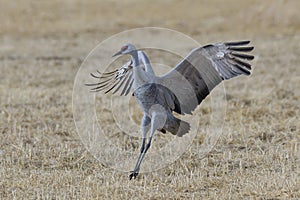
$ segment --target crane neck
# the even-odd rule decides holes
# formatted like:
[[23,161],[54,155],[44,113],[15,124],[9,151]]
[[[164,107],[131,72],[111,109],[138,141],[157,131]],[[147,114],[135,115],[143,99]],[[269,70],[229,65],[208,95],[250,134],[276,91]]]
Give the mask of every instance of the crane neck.
[[140,63],[138,55],[138,51],[133,51],[131,54],[132,57],[133,67],[139,67],[140,65]]
[[133,72],[134,82],[135,88],[139,87],[146,83],[148,81],[149,81],[145,72],[141,66],[139,59],[138,52],[139,51],[133,51],[131,54],[132,58]]
[[149,60],[146,54],[142,51],[138,51],[138,55],[139,59],[144,65],[145,67],[145,71],[151,75],[155,76],[154,70],[153,70]]

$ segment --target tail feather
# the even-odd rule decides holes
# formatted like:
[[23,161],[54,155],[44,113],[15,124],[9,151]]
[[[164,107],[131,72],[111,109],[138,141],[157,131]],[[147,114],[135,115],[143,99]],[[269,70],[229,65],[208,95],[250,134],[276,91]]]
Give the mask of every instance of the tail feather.
[[168,131],[174,135],[181,137],[187,133],[189,132],[190,128],[190,124],[173,116],[172,116],[170,120],[169,118],[166,124],[165,123],[164,129]]

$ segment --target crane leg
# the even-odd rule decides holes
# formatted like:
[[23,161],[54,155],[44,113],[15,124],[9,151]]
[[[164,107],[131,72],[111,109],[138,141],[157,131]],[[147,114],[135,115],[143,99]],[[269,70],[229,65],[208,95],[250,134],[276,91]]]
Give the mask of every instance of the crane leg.
[[142,143],[139,156],[137,160],[136,165],[134,169],[131,173],[129,177],[130,179],[134,178],[138,175],[138,171],[136,174],[135,172],[139,170],[137,170],[138,168],[138,164],[141,158],[143,153],[144,153],[146,141],[146,137],[147,133],[150,129],[150,124],[151,120],[150,117],[148,117],[145,113],[142,119],[142,125],[141,123],[142,129]]
[[147,152],[151,145],[152,140],[155,130],[160,129],[162,128],[165,122],[166,118],[167,117],[163,114],[158,114],[156,113],[152,115],[151,124],[151,129],[150,133],[149,140],[146,146],[143,145],[145,145],[145,141],[143,137],[143,142],[140,155],[139,156],[136,165],[134,169],[129,176],[130,180],[133,178],[135,179],[139,172],[140,168],[140,166]]

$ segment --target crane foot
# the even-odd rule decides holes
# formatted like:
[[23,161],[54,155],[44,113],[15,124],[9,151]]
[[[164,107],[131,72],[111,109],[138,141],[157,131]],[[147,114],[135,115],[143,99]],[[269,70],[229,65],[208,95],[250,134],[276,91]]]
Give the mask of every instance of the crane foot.
[[132,179],[136,179],[136,178],[138,174],[138,172],[134,171],[133,170],[129,176],[130,181]]

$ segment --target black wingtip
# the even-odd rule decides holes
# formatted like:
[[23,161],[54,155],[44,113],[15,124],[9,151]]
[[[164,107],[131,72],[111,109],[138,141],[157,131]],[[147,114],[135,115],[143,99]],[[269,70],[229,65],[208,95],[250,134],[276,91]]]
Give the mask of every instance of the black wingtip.
[[250,64],[239,59],[235,57],[233,59],[236,63],[245,67],[249,70],[251,70],[251,68],[252,68]]
[[225,45],[232,46],[237,46],[246,45],[250,43],[250,40],[246,40],[244,41],[230,42],[226,42]]
[[109,75],[113,74],[119,70],[115,70],[110,72],[104,72],[102,73],[97,70],[98,73],[104,75]]
[[237,57],[248,60],[253,60],[254,58],[254,56],[253,55],[243,54],[238,53],[234,52],[231,53],[231,54]]
[[234,51],[245,52],[249,52],[253,50],[255,48],[253,46],[247,47],[243,47],[229,46],[228,49]]
[[98,84],[93,83],[86,83],[83,85],[88,86],[94,86]]
[[89,74],[94,78],[98,78],[97,79],[101,77],[95,75],[92,73]]

